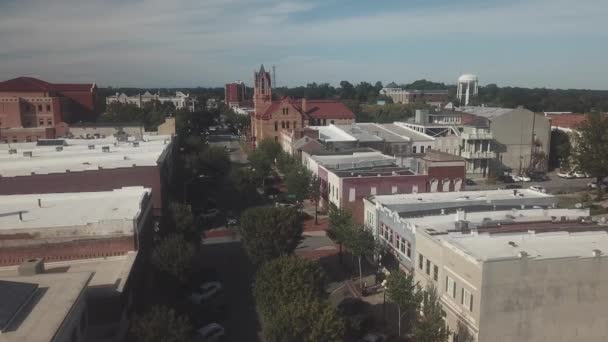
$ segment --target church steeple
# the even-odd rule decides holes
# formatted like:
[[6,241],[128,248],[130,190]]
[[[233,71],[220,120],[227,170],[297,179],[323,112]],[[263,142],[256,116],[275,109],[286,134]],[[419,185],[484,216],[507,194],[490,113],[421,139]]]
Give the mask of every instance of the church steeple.
[[271,91],[272,87],[271,80],[271,76],[269,72],[266,72],[263,65],[261,65],[259,72],[254,72],[254,106],[256,115],[260,115],[270,106],[271,102]]

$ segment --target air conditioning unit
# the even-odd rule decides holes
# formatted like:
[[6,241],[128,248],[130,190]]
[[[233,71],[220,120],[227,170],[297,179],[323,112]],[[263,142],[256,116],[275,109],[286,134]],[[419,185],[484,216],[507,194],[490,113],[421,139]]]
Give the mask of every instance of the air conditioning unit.
[[139,142],[135,141],[132,143],[133,148],[134,147],[139,147]]
[[9,154],[15,154],[17,153],[17,149],[12,148],[8,150]]
[[95,145],[91,144],[89,146],[88,144],[88,149],[91,150],[95,149]]
[[30,157],[30,159],[33,155],[33,152],[31,151],[25,151],[24,153],[23,151],[23,156],[26,157]]
[[55,149],[57,152],[62,151],[63,151],[63,147],[61,146],[56,146]]
[[102,146],[102,152],[110,152],[110,146]]

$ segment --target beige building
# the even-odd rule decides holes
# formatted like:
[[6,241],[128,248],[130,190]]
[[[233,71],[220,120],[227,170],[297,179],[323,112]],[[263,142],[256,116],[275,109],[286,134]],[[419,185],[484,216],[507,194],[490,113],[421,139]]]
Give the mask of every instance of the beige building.
[[458,342],[465,333],[457,327],[464,326],[476,341],[491,342],[540,342],[605,341],[608,334],[608,316],[605,309],[608,302],[608,227],[585,223],[576,219],[576,210],[548,219],[506,224],[490,220],[472,225],[468,220],[460,220],[461,229],[439,232],[432,227],[446,226],[442,223],[418,222],[416,237],[416,249],[415,278],[422,286],[432,285],[436,287],[446,314],[446,322],[454,332],[452,340]]

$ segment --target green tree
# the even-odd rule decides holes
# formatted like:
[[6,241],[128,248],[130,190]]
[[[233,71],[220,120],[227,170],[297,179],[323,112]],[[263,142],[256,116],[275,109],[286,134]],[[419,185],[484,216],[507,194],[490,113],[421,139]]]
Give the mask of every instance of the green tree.
[[291,170],[294,166],[298,165],[298,164],[297,160],[287,153],[286,152],[282,152],[278,155],[277,160],[277,167],[280,172],[285,175],[287,175]]
[[270,315],[276,308],[278,303],[285,303],[290,301],[303,293],[309,293],[315,297],[321,297],[325,295],[324,288],[325,276],[318,264],[296,256],[282,256],[264,264],[257,272],[254,293],[257,307],[263,315]]
[[334,308],[325,300],[321,300],[317,298],[300,295],[287,302],[278,304],[275,310],[271,316],[265,318],[263,326],[265,340],[269,342],[299,341],[304,342],[315,342],[319,341],[336,342],[344,341],[344,322]]
[[[391,273],[387,278],[386,289],[389,300],[396,304],[398,308],[398,336],[401,336],[402,332],[409,334],[413,332],[414,326],[420,307],[422,300],[422,293],[416,283],[415,284],[413,273],[405,273],[399,270],[398,270]],[[402,329],[402,322],[406,323],[404,329]]]
[[414,328],[415,341],[434,342],[447,342],[450,335],[450,331],[447,326],[444,319],[445,315],[441,306],[436,289],[431,286],[424,289],[422,312],[419,316]]
[[196,245],[200,244],[202,231],[196,224],[194,218],[190,205],[176,202],[172,202],[170,205],[170,210],[172,222],[171,222],[174,226],[174,232],[181,234],[188,241]]
[[455,335],[454,341],[461,342],[474,342],[475,340],[473,335],[468,328],[462,321],[458,321],[456,330]]
[[229,156],[225,148],[217,146],[210,146],[201,152],[190,155],[188,159],[190,166],[189,168],[193,170],[193,174],[197,175],[200,174],[213,178],[220,179],[227,175],[230,170],[231,164]]
[[287,173],[285,182],[287,187],[288,192],[299,204],[310,195],[310,184],[311,174],[309,170],[300,165],[292,167],[288,174]]
[[599,185],[608,174],[608,117],[601,116],[598,112],[587,116],[587,120],[580,124],[578,128],[579,133],[576,140],[576,146],[574,154],[574,158],[576,163],[580,169],[591,174],[595,178],[598,185],[597,190],[597,196],[599,201],[602,197],[602,187]]
[[245,250],[253,263],[259,265],[283,255],[291,255],[302,239],[302,225],[297,210],[290,208],[279,208],[257,207],[246,210],[241,216],[239,229]]
[[193,329],[187,317],[177,315],[174,310],[168,308],[163,306],[154,306],[147,312],[141,316],[137,316],[133,319],[129,330],[132,341],[143,342],[190,342],[193,334]]
[[348,250],[358,259],[359,276],[359,284],[361,289],[363,289],[362,270],[362,258],[366,256],[373,255],[376,245],[373,235],[370,231],[361,226],[355,226],[351,225],[347,227],[345,240],[344,243]]
[[264,183],[264,179],[269,175],[272,168],[272,161],[265,152],[259,149],[256,149],[250,153],[249,152],[248,158],[250,162],[253,178],[255,181],[257,186],[262,186]]
[[327,235],[339,245],[339,260],[342,264],[343,246],[348,236],[348,232],[351,228],[353,224],[352,215],[348,209],[344,208],[339,208],[332,203],[330,203],[329,212],[329,225]]
[[282,151],[282,149],[279,143],[269,138],[265,138],[267,139],[264,139],[258,143],[257,148],[258,149],[268,157],[272,164]]
[[312,203],[314,203],[315,207],[315,224],[318,224],[318,205],[320,201],[321,195],[321,182],[320,178],[316,175],[311,175],[310,180],[309,198]]
[[550,158],[549,163],[552,168],[560,167],[564,170],[568,170],[570,166],[569,163],[571,155],[571,146],[570,139],[567,132],[555,129],[551,131],[550,146],[550,152],[549,154]]
[[159,271],[175,280],[177,284],[183,284],[187,282],[191,274],[193,260],[195,253],[195,248],[193,244],[185,240],[181,234],[174,234],[161,240],[153,250],[151,258],[152,265]]

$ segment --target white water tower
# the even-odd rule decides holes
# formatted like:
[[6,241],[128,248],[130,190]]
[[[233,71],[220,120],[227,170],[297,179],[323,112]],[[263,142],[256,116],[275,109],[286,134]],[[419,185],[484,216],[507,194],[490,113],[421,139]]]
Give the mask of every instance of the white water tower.
[[462,74],[458,79],[457,97],[461,104],[468,105],[471,97],[478,95],[478,79],[476,75],[470,74]]

